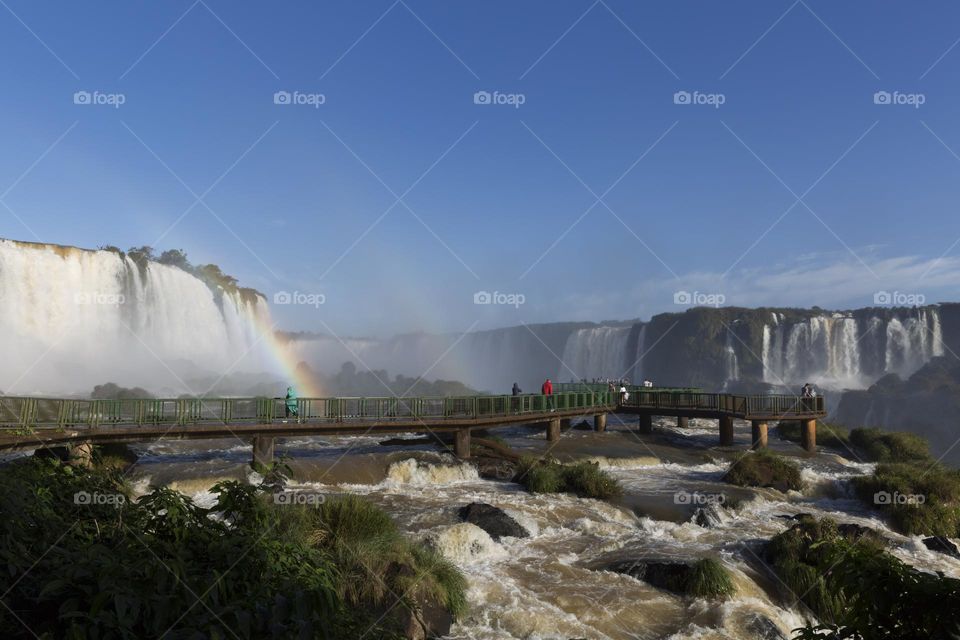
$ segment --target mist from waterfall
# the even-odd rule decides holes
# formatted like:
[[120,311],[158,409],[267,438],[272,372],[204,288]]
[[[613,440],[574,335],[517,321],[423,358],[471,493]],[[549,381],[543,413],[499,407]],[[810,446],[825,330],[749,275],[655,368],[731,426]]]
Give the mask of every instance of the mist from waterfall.
[[0,300],[4,310],[0,322],[5,348],[5,365],[0,373],[0,390],[7,394],[89,393],[94,385],[110,381],[126,386],[142,386],[152,390],[166,389],[179,394],[192,391],[183,381],[191,376],[262,370],[268,365],[256,326],[270,327],[270,315],[266,300],[220,289],[215,292],[195,276],[176,267],[150,262],[140,266],[129,257],[110,251],[88,251],[75,248],[0,240]]
[[557,377],[562,380],[570,378],[591,380],[595,378],[603,378],[620,379],[630,372],[626,369],[633,363],[627,361],[627,347],[632,326],[626,326],[604,326],[581,329],[571,334],[567,341],[563,352],[561,369]]

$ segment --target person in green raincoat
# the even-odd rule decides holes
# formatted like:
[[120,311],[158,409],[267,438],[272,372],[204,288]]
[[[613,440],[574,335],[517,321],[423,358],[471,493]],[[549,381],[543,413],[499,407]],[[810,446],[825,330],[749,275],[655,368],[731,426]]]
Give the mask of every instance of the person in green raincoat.
[[287,418],[292,417],[298,417],[298,408],[297,397],[293,388],[288,386],[285,398],[285,414]]

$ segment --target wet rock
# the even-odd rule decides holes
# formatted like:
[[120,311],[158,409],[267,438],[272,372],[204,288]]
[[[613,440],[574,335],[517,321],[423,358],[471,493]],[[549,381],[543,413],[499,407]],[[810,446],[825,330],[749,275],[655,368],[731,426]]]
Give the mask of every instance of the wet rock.
[[877,537],[878,534],[872,529],[868,527],[851,523],[845,523],[837,525],[837,529],[840,534],[846,538],[856,541],[865,536]]
[[482,478],[487,480],[504,481],[511,481],[517,473],[517,466],[514,462],[495,457],[483,456],[475,456],[468,461],[477,469],[478,475]]
[[922,540],[923,544],[929,549],[935,551],[960,559],[960,550],[954,543],[944,536],[932,536]]
[[[411,601],[409,605],[393,607],[391,612],[399,616],[399,621],[405,637],[409,640],[428,640],[448,636],[453,622],[453,618],[449,611],[435,599],[413,593],[407,594]],[[413,571],[409,567],[395,568],[399,575],[414,579]]]
[[790,520],[796,520],[798,521],[804,518],[812,518],[813,516],[812,514],[803,512],[792,515],[780,515],[774,516],[781,519]]
[[610,571],[627,575],[648,583],[656,587],[677,593],[675,586],[684,582],[691,569],[689,565],[681,562],[657,561],[641,561],[624,561],[615,563],[605,568]]
[[501,509],[485,503],[472,503],[459,509],[459,516],[463,521],[471,523],[484,530],[495,541],[499,541],[503,537],[510,537],[525,538],[529,536],[528,532],[518,523]]
[[573,430],[590,431],[594,431],[594,425],[589,422],[585,420],[580,421],[572,426]]
[[774,623],[767,617],[757,614],[751,614],[744,623],[744,629],[749,635],[748,637],[758,640],[789,640]]
[[704,508],[698,508],[694,517],[694,523],[701,527],[709,528],[717,524],[710,516]]

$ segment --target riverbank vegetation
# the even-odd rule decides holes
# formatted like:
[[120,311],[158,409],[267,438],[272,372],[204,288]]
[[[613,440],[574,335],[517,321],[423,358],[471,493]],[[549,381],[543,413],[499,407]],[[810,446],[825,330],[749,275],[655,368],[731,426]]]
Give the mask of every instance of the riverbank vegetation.
[[801,490],[803,486],[800,469],[796,463],[780,455],[765,449],[744,453],[733,462],[723,478],[725,482],[739,486],[750,487],[763,487],[774,488],[785,492],[789,490]]
[[[849,457],[857,458],[870,462],[922,462],[931,460],[927,441],[916,433],[884,431],[874,428],[857,428],[849,430],[841,426],[824,423],[818,423],[817,438],[818,444],[838,450]],[[785,421],[778,424],[778,430],[781,438],[797,443],[801,443],[801,431],[799,422]]]
[[960,580],[916,570],[885,551],[883,541],[868,530],[839,526],[830,519],[818,520],[806,515],[797,525],[773,538],[766,546],[765,553],[768,563],[790,592],[789,599],[799,598],[821,622],[816,626],[810,624],[795,637],[802,640],[885,638],[891,640],[912,640],[916,638],[943,640],[956,638],[960,632]]
[[572,464],[564,464],[552,459],[538,459],[534,457],[524,457],[519,464],[515,481],[521,484],[531,493],[554,493],[563,492],[572,493],[582,497],[606,499],[622,495],[622,488],[616,479],[600,468],[597,463],[585,461]]
[[206,509],[180,493],[161,487],[135,501],[119,475],[108,468],[81,470],[52,459],[30,458],[0,467],[0,535],[4,541],[0,554],[1,626],[9,638],[58,637],[196,637],[287,638],[404,637],[412,627],[442,636],[444,629],[424,630],[425,626],[442,625],[464,610],[466,583],[457,568],[433,551],[404,537],[385,513],[357,497],[308,496],[310,501],[281,500],[257,487],[237,482],[223,482],[212,488],[217,502]]

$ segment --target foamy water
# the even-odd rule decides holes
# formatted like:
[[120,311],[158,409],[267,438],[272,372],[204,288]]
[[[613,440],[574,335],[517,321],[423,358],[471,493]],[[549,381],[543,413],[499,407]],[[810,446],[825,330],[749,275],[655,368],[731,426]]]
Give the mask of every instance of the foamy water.
[[[448,636],[459,640],[485,640],[597,638],[615,640],[647,638],[751,640],[775,629],[786,637],[805,622],[802,613],[771,597],[765,589],[773,586],[758,556],[761,543],[796,523],[790,518],[801,512],[871,527],[890,539],[892,553],[915,567],[960,577],[960,561],[926,549],[919,538],[893,533],[880,517],[849,494],[849,478],[872,471],[872,465],[848,461],[831,454],[797,458],[806,486],[802,493],[739,489],[721,482],[731,459],[705,448],[698,458],[690,458],[690,443],[675,448],[637,443],[616,432],[603,434],[571,433],[563,441],[577,448],[602,450],[587,456],[621,481],[626,493],[616,504],[573,496],[529,494],[516,484],[481,479],[475,468],[446,454],[352,442],[349,438],[307,439],[285,444],[285,449],[305,470],[314,464],[323,471],[310,474],[323,479],[294,481],[289,489],[328,493],[361,493],[385,509],[408,534],[429,543],[461,568],[469,580],[469,611]],[[738,593],[724,601],[680,598],[627,576],[593,568],[619,559],[695,559],[716,557],[732,572]],[[470,502],[485,502],[505,510],[531,537],[494,540],[479,527],[459,521],[457,510]],[[204,505],[213,497],[191,481],[179,479],[180,487]],[[507,438],[513,446],[528,447],[539,437],[521,432]],[[690,431],[717,438],[715,430],[695,423]],[[232,468],[234,457],[224,450],[223,468]]]

